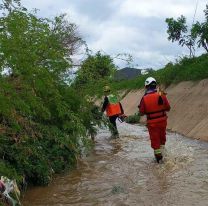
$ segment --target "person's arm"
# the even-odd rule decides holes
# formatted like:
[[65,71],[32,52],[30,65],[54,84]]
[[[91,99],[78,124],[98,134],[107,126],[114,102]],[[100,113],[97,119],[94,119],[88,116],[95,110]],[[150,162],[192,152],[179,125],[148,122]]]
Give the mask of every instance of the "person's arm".
[[121,110],[121,114],[124,114],[124,111],[121,103],[119,102]]
[[168,111],[170,111],[171,108],[168,100],[166,96],[163,96],[164,106],[165,104],[165,109]]
[[102,110],[100,111],[104,112],[106,110],[107,106],[109,103],[108,97],[106,96],[105,95],[104,101],[102,106]]
[[145,107],[143,98],[142,98],[139,105],[138,104],[139,112],[142,116],[143,115],[145,114]]

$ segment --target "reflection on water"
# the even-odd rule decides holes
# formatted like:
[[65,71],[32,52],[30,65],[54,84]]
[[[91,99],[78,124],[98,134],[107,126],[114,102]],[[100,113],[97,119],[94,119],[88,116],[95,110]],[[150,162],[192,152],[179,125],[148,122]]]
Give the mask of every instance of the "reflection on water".
[[134,126],[123,123],[119,125],[120,139],[112,140],[111,141],[109,131],[101,130],[96,138],[95,148],[90,155],[79,162],[78,168],[72,171],[67,175],[58,177],[47,187],[39,187],[31,189],[27,192],[23,201],[24,206],[66,206],[70,205],[77,206],[92,206],[96,205],[111,206],[139,205],[143,206],[180,206],[184,205],[191,206],[204,206],[208,205],[208,143],[188,139],[174,133],[168,134],[167,150],[164,162],[163,164],[156,164],[153,157],[153,152],[151,148],[146,128],[142,126]]

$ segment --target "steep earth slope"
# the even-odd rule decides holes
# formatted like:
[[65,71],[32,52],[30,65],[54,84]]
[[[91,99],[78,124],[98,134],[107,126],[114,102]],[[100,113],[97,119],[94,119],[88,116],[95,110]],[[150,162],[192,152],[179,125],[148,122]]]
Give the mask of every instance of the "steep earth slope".
[[[182,82],[176,85],[171,85],[166,89],[167,93],[171,106],[171,110],[168,115],[169,116],[168,123],[168,128],[172,130],[180,133],[186,136],[198,139],[207,140],[208,142],[208,83],[208,79],[197,82]],[[143,94],[145,90],[135,90],[137,91],[132,91],[128,93],[122,101],[123,106],[127,115],[135,114],[138,110],[138,105]]]

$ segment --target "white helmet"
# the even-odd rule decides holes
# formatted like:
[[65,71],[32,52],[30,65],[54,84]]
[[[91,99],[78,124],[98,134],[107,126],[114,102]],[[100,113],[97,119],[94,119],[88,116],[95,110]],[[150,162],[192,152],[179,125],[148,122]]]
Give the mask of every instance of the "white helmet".
[[151,84],[153,82],[157,83],[156,82],[156,80],[152,77],[148,77],[145,81],[145,86],[147,86]]

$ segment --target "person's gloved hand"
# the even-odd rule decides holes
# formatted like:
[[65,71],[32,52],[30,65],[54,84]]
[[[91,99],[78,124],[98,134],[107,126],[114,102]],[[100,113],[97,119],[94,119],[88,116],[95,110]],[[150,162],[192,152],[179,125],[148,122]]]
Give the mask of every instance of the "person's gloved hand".
[[124,119],[128,117],[124,114],[120,114],[122,115],[119,115],[118,119],[120,122],[124,122],[126,120]]

